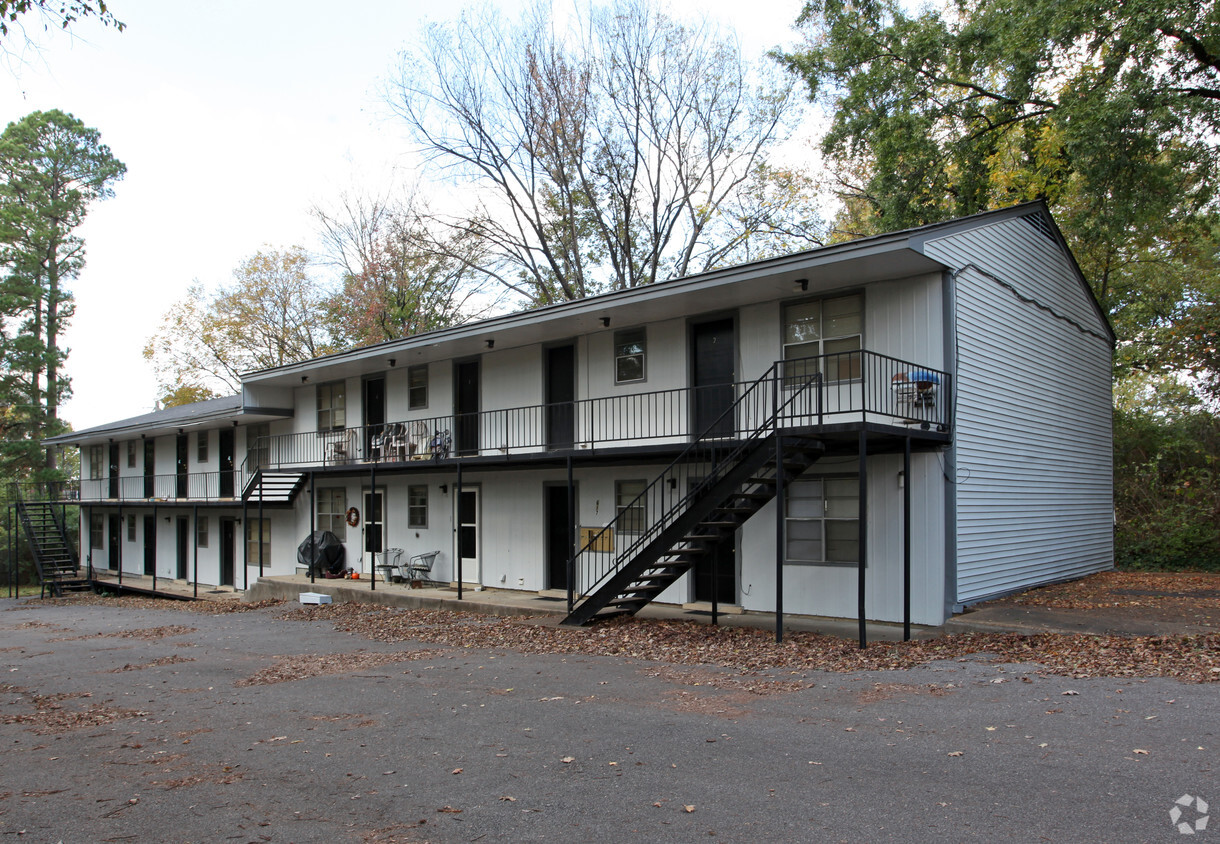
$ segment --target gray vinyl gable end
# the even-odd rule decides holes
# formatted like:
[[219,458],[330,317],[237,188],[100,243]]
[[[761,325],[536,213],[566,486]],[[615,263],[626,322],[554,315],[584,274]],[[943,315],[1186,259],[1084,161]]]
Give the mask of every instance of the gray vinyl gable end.
[[947,488],[947,533],[954,538],[947,565],[949,610],[1044,583],[1081,577],[1113,566],[1111,362],[1113,334],[1051,218],[1040,204],[985,223],[929,233],[919,245],[926,254],[954,268],[948,275],[950,361],[955,380],[954,441],[945,458]]

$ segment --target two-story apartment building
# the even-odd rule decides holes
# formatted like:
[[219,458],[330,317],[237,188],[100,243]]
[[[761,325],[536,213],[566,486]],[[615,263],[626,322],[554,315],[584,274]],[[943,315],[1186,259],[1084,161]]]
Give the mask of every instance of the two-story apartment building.
[[332,530],[345,545],[348,565],[369,575],[384,548],[439,552],[432,578],[477,587],[566,592],[577,622],[598,611],[633,610],[647,602],[715,602],[751,609],[938,624],[966,604],[1033,585],[1085,575],[1112,566],[1110,363],[1113,334],[1044,205],[1029,204],[459,326],[246,375],[241,395],[136,417],[57,438],[81,448],[82,558],[93,567],[241,587],[260,575],[293,574],[298,546],[315,528]]

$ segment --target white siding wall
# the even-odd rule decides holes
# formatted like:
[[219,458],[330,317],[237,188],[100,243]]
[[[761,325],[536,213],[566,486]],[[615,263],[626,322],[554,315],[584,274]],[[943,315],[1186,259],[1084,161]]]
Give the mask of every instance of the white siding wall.
[[1044,235],[1022,220],[1011,220],[929,242],[925,251],[952,266],[978,265],[1039,303],[1081,324],[1096,335],[1088,333],[1023,300],[983,273],[967,268],[958,275],[956,286],[957,341],[956,422],[957,602],[966,603],[1045,582],[1080,576],[1112,566],[1112,476],[1110,348],[1103,326],[1065,258]]
[[[866,614],[869,619],[895,622],[903,620],[902,536],[903,491],[898,485],[898,474],[902,468],[902,455],[878,455],[868,459],[868,566],[866,574]],[[911,458],[912,539],[911,548],[912,592],[912,622],[939,625],[944,621],[944,484],[938,454],[918,453]],[[801,565],[784,567],[784,612],[850,618],[857,615],[857,572],[854,567]],[[770,502],[743,527],[740,543],[740,584],[743,608],[765,612],[775,610],[775,502]],[[858,461],[832,458],[811,468],[807,475],[854,472]]]

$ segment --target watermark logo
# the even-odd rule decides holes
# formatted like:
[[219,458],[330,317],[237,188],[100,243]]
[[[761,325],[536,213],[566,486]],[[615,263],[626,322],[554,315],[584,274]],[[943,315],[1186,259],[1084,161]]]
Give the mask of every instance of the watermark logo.
[[1207,802],[1201,797],[1184,794],[1176,800],[1169,812],[1170,820],[1179,833],[1189,835],[1200,833],[1206,830],[1209,818],[1208,812],[1209,808]]

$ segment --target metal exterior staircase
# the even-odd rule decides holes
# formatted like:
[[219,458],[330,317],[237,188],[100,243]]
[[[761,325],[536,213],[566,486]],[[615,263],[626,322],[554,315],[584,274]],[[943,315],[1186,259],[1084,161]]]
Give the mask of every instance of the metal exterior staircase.
[[[709,553],[777,495],[779,489],[777,453],[783,454],[783,486],[819,459],[825,446],[814,438],[786,435],[783,429],[802,426],[821,415],[821,374],[806,371],[796,375],[780,360],[754,382],[633,500],[621,507],[613,519],[585,543],[570,563],[569,614],[561,623],[576,627],[597,618],[636,613],[693,567],[698,557]],[[622,551],[613,551],[616,539],[624,540]]]
[[267,505],[290,505],[306,483],[306,475],[302,473],[256,470],[242,491],[242,501]]
[[64,522],[55,504],[51,502],[26,502],[17,500],[16,510],[31,550],[40,579],[43,597],[49,592],[56,598],[67,591],[91,589],[90,581],[80,575],[78,551],[68,536]]
[[[670,525],[636,554],[595,592],[580,603],[562,623],[575,626],[617,615],[634,614],[694,567],[699,557],[707,554],[731,536],[767,503],[775,498],[778,490],[774,437],[767,437],[742,457],[722,478],[699,493]],[[784,440],[784,486],[811,466],[822,454],[825,446],[819,441],[802,438]]]

